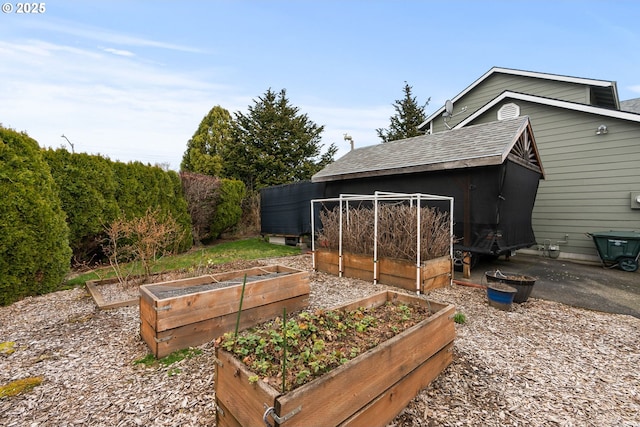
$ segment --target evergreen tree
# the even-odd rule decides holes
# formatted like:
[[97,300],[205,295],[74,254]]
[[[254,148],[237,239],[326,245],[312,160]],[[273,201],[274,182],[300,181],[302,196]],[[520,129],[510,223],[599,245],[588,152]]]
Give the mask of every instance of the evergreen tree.
[[57,187],[37,142],[24,134],[0,126],[0,305],[6,305],[26,296],[43,294],[57,289],[70,267],[71,251],[69,244],[69,229],[65,221],[65,214],[62,209]]
[[412,88],[405,80],[404,93],[404,98],[400,100],[396,100],[393,104],[396,114],[390,117],[390,124],[389,129],[380,128],[375,130],[383,143],[418,136],[422,134],[418,127],[426,118],[425,110],[429,103],[430,97],[423,106],[418,105],[416,97],[412,95]]
[[93,256],[101,256],[101,247],[104,231],[104,225],[112,222],[120,214],[116,198],[116,182],[111,160],[98,155],[91,155],[84,153],[71,153],[63,148],[43,150],[44,159],[48,164],[59,191],[59,195],[70,232],[69,239],[70,245],[73,251],[74,261],[86,262],[91,261]]
[[234,125],[234,144],[230,145],[224,156],[223,172],[225,177],[235,178],[244,182],[249,192],[270,186],[310,179],[312,175],[332,161],[337,148],[333,143],[325,153],[321,154],[320,136],[325,126],[318,126],[296,107],[291,105],[283,88],[278,94],[270,89],[252,105],[248,107],[248,114],[237,113]]
[[197,130],[189,141],[181,163],[181,171],[193,172],[213,176],[219,176],[221,172],[223,160],[222,155],[227,146],[232,144],[232,124],[233,120],[230,113],[225,109],[219,106],[214,106],[202,120]]

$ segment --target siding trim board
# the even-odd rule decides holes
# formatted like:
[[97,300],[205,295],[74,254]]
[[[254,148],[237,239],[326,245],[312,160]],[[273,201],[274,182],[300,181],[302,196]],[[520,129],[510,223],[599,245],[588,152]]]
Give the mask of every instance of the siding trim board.
[[555,107],[607,117],[631,121],[636,123],[640,123],[640,114],[633,113],[588,105],[531,95],[509,91],[502,92],[502,93],[484,106],[473,113],[452,128],[454,129],[461,128],[467,125],[478,117],[505,100],[519,100],[542,105]]

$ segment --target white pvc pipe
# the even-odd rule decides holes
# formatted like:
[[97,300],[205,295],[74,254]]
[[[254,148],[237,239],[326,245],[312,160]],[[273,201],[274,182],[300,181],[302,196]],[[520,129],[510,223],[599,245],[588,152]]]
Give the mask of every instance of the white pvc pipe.
[[314,210],[314,200],[311,200],[311,241],[312,263],[312,269],[314,270],[316,269],[315,254],[315,231]]
[[378,231],[378,194],[379,193],[375,192],[374,197],[374,252],[373,257],[374,255],[373,264],[373,281],[374,285],[377,284],[377,279],[378,275],[377,271],[378,269],[377,260],[378,258],[377,253]]
[[339,205],[339,277],[342,277],[343,269],[343,247],[342,243],[343,239],[343,201],[341,195]]
[[417,243],[416,241],[417,249],[416,272],[416,292],[419,296],[420,292],[421,276],[421,201],[420,196],[418,196],[417,205]]

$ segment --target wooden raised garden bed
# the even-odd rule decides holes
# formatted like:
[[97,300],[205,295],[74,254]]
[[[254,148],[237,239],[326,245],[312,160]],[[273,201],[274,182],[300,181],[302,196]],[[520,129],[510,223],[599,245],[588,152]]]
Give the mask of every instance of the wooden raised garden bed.
[[91,280],[86,282],[85,285],[96,305],[101,310],[105,310],[123,307],[134,306],[138,304],[139,297],[128,295],[125,293],[116,301],[108,301],[103,292],[103,289],[108,286],[122,286],[117,278],[111,278],[113,279]]
[[199,345],[212,340],[226,332],[234,330],[241,298],[243,278],[247,276],[239,328],[244,329],[277,316],[286,307],[287,311],[295,311],[307,307],[310,289],[308,272],[282,266],[276,265],[248,269],[140,286],[140,300],[141,336],[156,357],[161,358],[179,349]]
[[394,336],[316,379],[287,393],[283,394],[262,380],[251,382],[250,378],[256,376],[242,362],[220,347],[216,348],[218,363],[215,376],[215,391],[217,407],[217,426],[253,426],[264,425],[263,416],[273,425],[290,427],[297,426],[385,426],[425,387],[443,371],[452,361],[451,349],[455,335],[453,320],[454,306],[441,304],[408,294],[386,291],[338,308],[344,310],[355,310],[359,307],[376,307],[392,301],[429,307],[431,315],[417,324]]
[[[395,286],[412,291],[418,290],[416,280],[418,274],[416,264],[407,260],[382,258],[377,261],[377,277],[374,278],[374,262],[371,256],[348,253],[343,253],[342,260],[342,276],[372,281],[376,280],[380,283]],[[450,256],[444,256],[423,262],[420,268],[420,274],[419,289],[421,293],[432,289],[441,288],[451,284],[453,266]],[[339,276],[339,257],[338,252],[321,249],[314,251],[315,269]]]

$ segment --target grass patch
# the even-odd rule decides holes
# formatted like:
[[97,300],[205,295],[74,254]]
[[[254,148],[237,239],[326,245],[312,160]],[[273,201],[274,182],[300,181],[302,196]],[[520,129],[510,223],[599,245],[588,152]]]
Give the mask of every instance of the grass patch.
[[456,312],[453,317],[454,322],[458,324],[465,324],[467,320],[466,316],[464,313],[460,312]]
[[[160,359],[156,359],[153,354],[148,354],[143,358],[133,361],[134,365],[143,365],[148,368],[157,366],[166,367],[185,359],[189,359],[202,354],[201,350],[193,348],[188,348],[184,349],[178,350]],[[177,375],[182,372],[180,369],[175,367],[168,370],[168,375],[171,376]]]
[[[260,238],[253,238],[222,243],[208,247],[195,249],[185,253],[172,256],[166,256],[156,260],[151,270],[152,273],[159,273],[177,270],[189,271],[208,265],[215,265],[240,260],[249,260],[297,255],[301,253],[300,249],[296,247],[271,244]],[[115,277],[112,267],[106,266],[70,279],[65,283],[65,287],[81,286],[90,280],[100,280]],[[132,270],[135,275],[143,274],[144,270],[140,263],[131,263],[123,266],[123,271]]]

